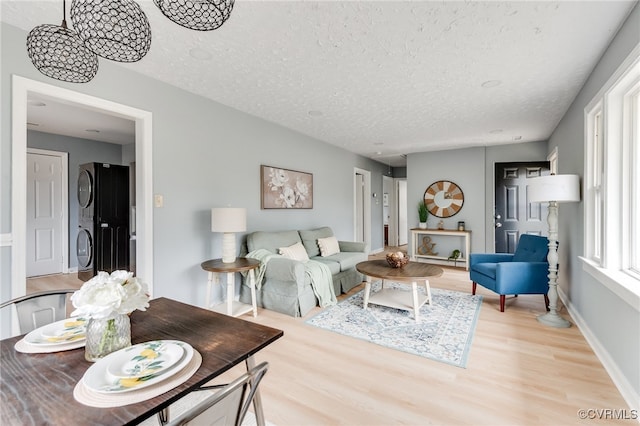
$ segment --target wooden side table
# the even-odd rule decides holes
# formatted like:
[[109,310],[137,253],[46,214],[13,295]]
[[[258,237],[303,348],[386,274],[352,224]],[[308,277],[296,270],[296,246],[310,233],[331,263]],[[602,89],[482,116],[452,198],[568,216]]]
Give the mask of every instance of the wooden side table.
[[[205,261],[201,265],[202,269],[208,272],[208,281],[206,299],[206,308],[221,313],[236,317],[248,312],[253,311],[253,316],[257,317],[256,286],[256,281],[255,270],[261,265],[259,260],[248,258],[236,258],[236,261],[232,263],[223,263],[221,259],[214,259]],[[251,291],[252,306],[234,300],[235,292],[235,273],[248,271],[248,281]],[[211,293],[214,281],[218,285],[220,285],[220,274],[226,274],[226,302],[211,306]]]

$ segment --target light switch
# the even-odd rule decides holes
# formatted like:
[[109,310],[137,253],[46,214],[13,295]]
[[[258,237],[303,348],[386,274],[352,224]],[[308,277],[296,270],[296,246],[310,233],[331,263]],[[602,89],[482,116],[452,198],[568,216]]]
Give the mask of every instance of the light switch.
[[161,195],[158,194],[154,195],[154,204],[156,208],[160,208],[163,207],[163,196]]

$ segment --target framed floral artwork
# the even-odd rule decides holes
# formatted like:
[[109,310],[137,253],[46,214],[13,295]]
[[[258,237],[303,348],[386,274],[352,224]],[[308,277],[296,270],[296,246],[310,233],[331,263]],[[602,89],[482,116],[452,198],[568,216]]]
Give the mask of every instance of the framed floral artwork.
[[313,208],[313,175],[309,173],[291,170],[269,166],[261,165],[261,209],[309,209]]

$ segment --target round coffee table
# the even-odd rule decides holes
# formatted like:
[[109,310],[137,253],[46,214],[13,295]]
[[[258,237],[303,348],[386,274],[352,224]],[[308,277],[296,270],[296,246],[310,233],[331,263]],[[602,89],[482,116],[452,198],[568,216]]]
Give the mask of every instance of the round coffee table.
[[[363,308],[367,309],[369,303],[410,311],[413,310],[415,321],[419,319],[419,308],[426,303],[431,304],[431,294],[429,282],[429,278],[443,275],[442,268],[432,265],[419,262],[410,262],[402,268],[394,268],[389,265],[386,260],[372,260],[358,263],[355,268],[366,277]],[[384,288],[385,281],[408,283],[412,285],[411,293],[392,288]],[[371,278],[378,278],[382,280],[382,289],[371,296]],[[426,291],[426,296],[418,293],[418,283],[424,283]]]

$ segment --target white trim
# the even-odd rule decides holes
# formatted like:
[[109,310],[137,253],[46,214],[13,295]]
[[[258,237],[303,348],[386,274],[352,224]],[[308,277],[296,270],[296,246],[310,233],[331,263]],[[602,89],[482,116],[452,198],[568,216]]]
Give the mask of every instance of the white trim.
[[595,106],[605,95],[608,90],[618,82],[633,64],[640,61],[640,43],[634,47],[632,51],[592,99],[585,108],[586,112],[592,110]]
[[568,298],[559,286],[559,295],[569,314],[591,348],[607,372],[624,399],[632,410],[640,411],[640,396],[626,377],[620,370],[614,360],[612,359],[607,350],[600,342],[588,326],[584,319],[580,316],[579,312],[571,302],[567,302]]
[[[12,254],[26,254],[26,145],[27,97],[30,92],[59,99],[64,102],[78,104],[85,108],[128,119],[135,120],[136,136],[136,201],[137,213],[136,222],[137,238],[136,251],[137,275],[149,285],[150,292],[153,298],[153,185],[152,162],[152,114],[146,111],[48,84],[13,75],[12,80],[12,222],[13,245]],[[24,255],[12,255],[11,281],[12,285],[11,292],[13,298],[26,294],[26,263]]]
[[3,234],[0,234],[0,247],[11,247],[12,245],[13,240],[12,235],[11,233],[7,233]]
[[[636,168],[632,158],[635,133],[626,125],[636,123],[636,119],[630,115],[631,97],[636,96],[640,90],[640,43],[617,69],[584,110],[585,141],[584,182],[585,205],[584,214],[584,237],[583,268],[593,277],[638,310],[638,301],[640,278],[630,270],[625,273],[632,263],[630,257],[632,227],[637,225],[632,220],[634,209],[630,202],[635,200],[635,194],[630,184],[632,171]],[[602,144],[602,171],[598,167],[601,158],[599,152],[595,152],[594,126],[598,126],[598,139]],[[602,123],[596,120],[601,113]],[[600,227],[603,231],[601,235],[597,234]],[[595,198],[600,193],[601,201]]]
[[68,273],[69,267],[69,231],[68,227],[69,219],[68,169],[68,152],[63,152],[50,150],[31,148],[27,148],[27,153],[51,156],[61,158],[61,188],[62,192],[61,196],[62,210],[62,218],[61,231],[62,239],[61,243],[62,267],[62,273]]
[[600,267],[593,261],[584,257],[578,256],[583,263],[583,270],[590,274],[593,278],[615,294],[622,300],[627,303],[637,311],[640,312],[640,288],[638,287],[637,280],[621,271],[614,271]]
[[[556,146],[547,157],[547,159],[550,163],[550,174],[558,174],[558,147]],[[495,166],[494,169],[495,171]]]
[[[371,173],[370,171],[354,167],[354,173],[353,178],[355,183],[355,174],[361,174],[364,178],[364,212],[364,219],[363,228],[365,244],[367,244],[370,250],[372,249],[371,236]],[[354,230],[354,238],[356,238],[355,234],[357,221],[356,214],[356,205],[355,207],[356,200],[355,187],[353,196],[354,202],[353,218]]]

